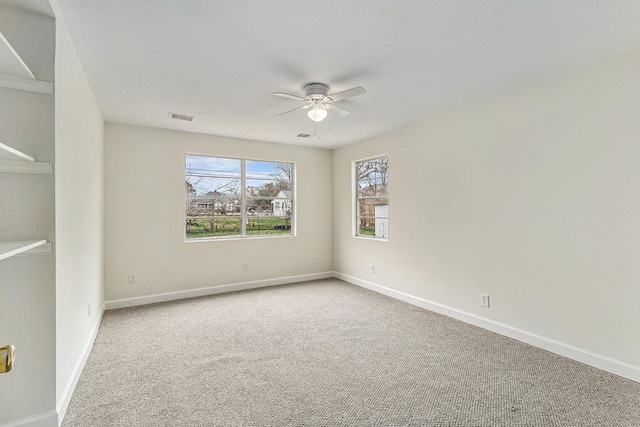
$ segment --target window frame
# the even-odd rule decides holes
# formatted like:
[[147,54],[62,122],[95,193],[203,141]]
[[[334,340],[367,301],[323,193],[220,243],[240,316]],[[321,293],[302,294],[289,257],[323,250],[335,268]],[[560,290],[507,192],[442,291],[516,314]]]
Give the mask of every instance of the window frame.
[[[184,202],[183,211],[183,230],[185,243],[216,241],[274,238],[288,238],[296,236],[297,208],[295,187],[296,175],[296,165],[294,161],[270,160],[252,158],[224,156],[189,152],[185,152],[183,157],[184,177],[185,181],[183,191]],[[240,222],[240,233],[227,236],[189,237],[187,233],[187,221],[195,218],[188,216],[187,205],[194,196],[189,197],[187,192],[186,181],[192,175],[188,174],[188,156],[206,157],[216,159],[240,161],[240,169],[239,176],[233,175],[238,172],[213,171],[216,178],[239,179],[240,183],[238,194],[240,214],[238,217]],[[286,199],[290,204],[289,233],[259,234],[247,234],[247,225],[249,218],[255,218],[248,213],[252,200],[261,200],[274,199],[278,197],[252,196],[247,195],[247,181],[258,180],[258,178],[252,177],[247,178],[247,162],[283,163],[291,165],[291,175],[289,181],[290,197]],[[212,206],[221,203],[228,203],[228,201],[220,202],[214,196],[208,197],[195,197],[204,200],[211,200]],[[203,216],[203,219],[213,218],[215,215]]]
[[[389,156],[385,153],[352,161],[351,166],[352,177],[351,181],[352,185],[352,237],[378,241],[389,241],[389,213],[388,209],[389,203],[389,193],[388,189],[389,179]],[[362,217],[360,213],[360,202],[363,198],[360,197],[360,180],[358,176],[358,166],[363,163],[382,159],[386,159],[386,165],[385,178],[386,176],[385,189],[386,195],[383,196],[375,195],[367,197],[371,199],[386,199],[387,212],[386,217],[381,216],[380,219],[386,221],[386,236],[379,237],[375,233],[375,225],[373,235],[367,234],[361,234],[360,227],[360,221]],[[374,213],[372,217],[374,220],[374,225],[377,218]]]

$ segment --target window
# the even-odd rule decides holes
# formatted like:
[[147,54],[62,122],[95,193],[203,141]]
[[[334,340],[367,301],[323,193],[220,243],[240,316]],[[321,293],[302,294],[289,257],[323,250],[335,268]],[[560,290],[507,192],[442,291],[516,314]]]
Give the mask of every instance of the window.
[[185,178],[186,240],[205,239],[254,237],[280,235],[292,235],[294,220],[294,167],[292,163],[215,157],[187,154],[185,158]]
[[355,213],[355,230],[356,236],[386,239],[388,238],[388,157],[384,156],[355,162]]

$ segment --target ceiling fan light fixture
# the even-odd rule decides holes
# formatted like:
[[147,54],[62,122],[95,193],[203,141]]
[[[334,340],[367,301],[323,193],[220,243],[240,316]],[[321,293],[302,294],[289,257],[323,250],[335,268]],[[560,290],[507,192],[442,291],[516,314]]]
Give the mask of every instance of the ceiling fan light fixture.
[[327,111],[323,108],[316,106],[315,106],[310,110],[308,112],[308,117],[312,120],[316,122],[319,122],[325,119],[327,115]]

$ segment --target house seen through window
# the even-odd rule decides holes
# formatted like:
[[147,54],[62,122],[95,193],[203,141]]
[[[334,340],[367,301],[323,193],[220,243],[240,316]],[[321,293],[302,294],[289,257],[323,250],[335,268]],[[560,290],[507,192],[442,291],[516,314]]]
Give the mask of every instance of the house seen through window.
[[293,190],[294,180],[294,165],[290,163],[185,154],[185,182],[186,240],[211,239],[229,237],[236,238],[281,235],[292,235],[295,223]]
[[356,236],[387,239],[389,234],[388,197],[388,157],[383,156],[355,162],[355,228]]

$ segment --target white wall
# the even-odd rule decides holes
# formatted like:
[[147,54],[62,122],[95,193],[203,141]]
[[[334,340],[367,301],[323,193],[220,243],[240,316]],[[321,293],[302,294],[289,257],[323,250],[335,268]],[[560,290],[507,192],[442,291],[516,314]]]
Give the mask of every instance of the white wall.
[[[435,119],[383,136],[334,151],[334,268],[343,278],[367,286],[443,308],[443,312],[510,332],[516,336],[547,345],[587,361],[591,358],[599,365],[640,381],[640,365],[638,260],[640,241],[640,55],[634,55],[601,65],[597,68],[483,105]],[[373,241],[351,237],[352,193],[349,185],[351,161],[383,153],[389,154],[389,242]],[[491,308],[480,307],[480,293],[490,294]],[[376,265],[375,275],[370,274],[370,265]]]
[[58,17],[56,48],[55,115],[56,237],[56,399],[58,412],[62,418],[99,323],[104,304],[103,271],[103,214],[104,210],[103,159],[103,139],[104,123],[92,92],[62,20]]
[[[167,298],[193,295],[195,289],[251,282],[267,284],[314,277],[332,270],[332,214],[331,151],[291,146],[108,123],[105,128],[105,296],[107,301],[134,298],[127,305],[148,301],[135,298],[158,294],[172,293]],[[184,238],[184,153],[197,153],[209,155],[292,162],[296,163],[297,233],[295,237],[225,240],[185,243]],[[136,284],[128,284],[129,274],[136,275]],[[248,271],[242,271],[243,262],[248,264]]]

